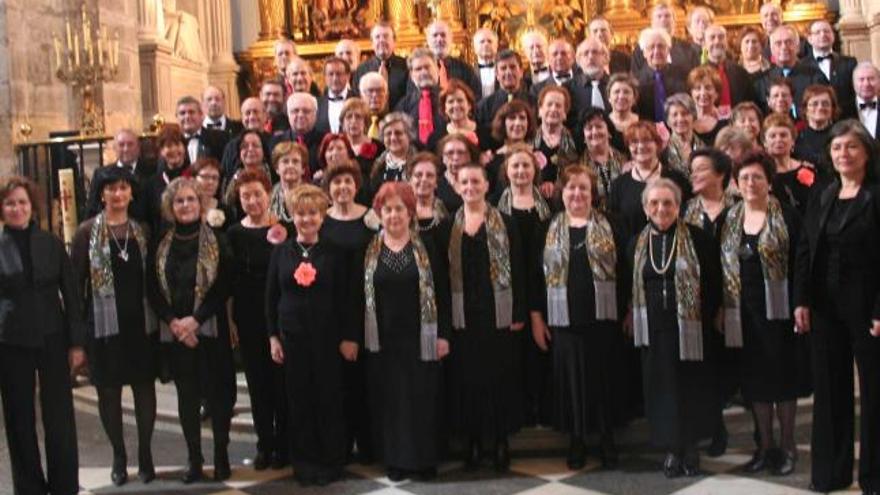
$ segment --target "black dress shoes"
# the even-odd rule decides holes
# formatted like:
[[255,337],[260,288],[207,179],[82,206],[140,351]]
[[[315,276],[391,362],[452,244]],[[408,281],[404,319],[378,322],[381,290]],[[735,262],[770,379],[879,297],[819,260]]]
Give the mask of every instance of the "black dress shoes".
[[481,463],[482,457],[482,450],[479,440],[471,439],[464,467],[466,471],[472,471],[478,469]]
[[672,453],[668,453],[663,464],[663,472],[666,477],[670,479],[682,476],[684,473],[682,466],[682,459],[676,454]]
[[505,472],[509,470],[510,462],[509,448],[507,439],[505,438],[497,441],[496,443],[494,463],[494,468],[496,472]]
[[144,484],[148,484],[153,481],[156,477],[155,469],[152,467],[147,468],[143,468],[139,469],[138,473],[138,477],[140,481]]
[[225,481],[231,477],[231,468],[228,456],[228,453],[224,452],[215,452],[213,480],[218,481]]
[[770,450],[759,450],[761,449],[755,451],[750,461],[743,466],[742,472],[754,474],[766,470],[771,466],[770,455]]
[[190,484],[202,480],[204,476],[201,464],[188,464],[180,480],[185,484]]
[[619,455],[612,434],[606,434],[601,437],[599,449],[600,449],[600,460],[603,469],[612,470],[617,468],[619,464]]
[[777,476],[788,476],[794,472],[796,465],[796,457],[795,453],[783,449],[780,453],[779,459],[773,470],[773,474]]
[[128,479],[127,468],[127,464],[125,460],[114,460],[112,469],[111,474],[111,480],[114,486],[121,486],[127,483]]
[[722,423],[716,430],[715,434],[713,435],[711,443],[707,449],[706,453],[708,456],[713,458],[722,456],[726,452],[728,444],[728,432]]
[[567,458],[567,465],[570,470],[580,470],[586,465],[586,459],[585,448],[581,438],[573,436],[570,441],[570,445]]
[[386,474],[389,480],[393,482],[398,482],[406,479],[406,475],[404,470],[392,467],[388,467]]
[[255,471],[262,471],[267,469],[270,465],[272,460],[270,454],[266,452],[257,452],[257,453],[253,460],[252,466]]
[[289,456],[285,453],[274,452],[272,459],[271,467],[275,470],[279,470],[286,467],[290,464],[289,460]]

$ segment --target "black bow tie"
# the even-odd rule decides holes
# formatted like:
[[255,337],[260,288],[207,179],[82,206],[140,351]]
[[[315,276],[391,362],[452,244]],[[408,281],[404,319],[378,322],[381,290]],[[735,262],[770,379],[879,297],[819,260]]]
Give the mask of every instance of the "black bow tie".
[[533,71],[534,74],[538,74],[546,72],[549,72],[549,69],[546,67],[541,67],[539,68],[535,68]]
[[832,58],[832,55],[828,54],[830,55],[818,56],[815,57],[818,64],[825,60],[829,60],[829,62]]
[[208,122],[206,126],[209,129],[221,129],[222,127],[221,123]]
[[556,80],[565,80],[573,78],[571,73],[560,73],[555,75]]
[[343,95],[332,96],[328,95],[328,100],[334,102],[343,101],[344,98]]
[[874,101],[860,103],[859,106],[859,110],[863,110],[867,108],[876,109],[878,105],[878,104],[877,100],[872,100]]
[[491,68],[489,69],[494,68],[495,64],[493,63],[488,63],[484,64],[478,63],[478,69]]

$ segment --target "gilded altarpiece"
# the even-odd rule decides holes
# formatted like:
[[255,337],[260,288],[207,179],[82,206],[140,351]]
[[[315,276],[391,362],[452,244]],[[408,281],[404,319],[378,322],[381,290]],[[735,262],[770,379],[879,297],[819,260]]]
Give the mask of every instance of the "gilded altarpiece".
[[[312,62],[316,78],[320,78],[322,60],[333,53],[336,42],[342,38],[355,39],[364,58],[370,56],[369,30],[378,19],[390,21],[397,31],[397,52],[404,55],[425,43],[424,29],[432,19],[439,18],[449,23],[454,33],[453,54],[472,59],[471,34],[484,26],[497,32],[502,46],[518,47],[520,36],[530,30],[540,30],[550,37],[564,37],[576,44],[583,39],[589,20],[600,15],[611,21],[614,28],[614,43],[617,48],[629,49],[636,44],[639,31],[648,25],[648,12],[658,0],[346,0],[259,0],[261,30],[259,40],[237,56],[243,68],[241,86],[243,92],[253,94],[260,81],[275,74],[272,49],[273,41],[282,35],[289,35],[296,41],[299,54]],[[685,38],[685,12],[693,6],[705,5],[716,13],[716,21],[728,27],[730,41],[738,39],[738,30],[746,25],[760,25],[758,10],[763,0],[673,0],[673,5],[678,14],[677,35]],[[784,22],[794,24],[803,33],[810,21],[822,18],[833,20],[824,3],[816,0],[790,0],[782,2]]]

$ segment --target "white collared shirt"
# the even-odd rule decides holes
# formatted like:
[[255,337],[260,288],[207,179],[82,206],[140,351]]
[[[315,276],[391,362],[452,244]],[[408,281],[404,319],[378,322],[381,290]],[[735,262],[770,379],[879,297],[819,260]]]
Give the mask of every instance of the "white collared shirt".
[[825,76],[828,81],[831,81],[832,72],[831,63],[831,58],[820,61],[819,63],[818,58],[821,56],[830,56],[832,52],[823,53],[819,53],[814,51],[813,55],[817,62],[818,67]]
[[198,157],[200,145],[199,132],[184,138],[187,139],[187,151],[189,159],[191,164],[195,163]]
[[[869,101],[857,96],[856,99],[856,103],[859,115],[859,119],[868,131],[873,137],[877,138],[877,124],[878,108],[867,108],[861,109],[860,105]],[[872,101],[879,101],[876,96]]]
[[208,129],[206,128],[210,128],[208,124],[215,124],[218,126],[214,129],[226,130],[227,123],[227,119],[225,115],[223,115],[218,119],[211,119],[210,117],[206,116],[203,121],[202,127]]
[[[348,86],[339,94],[335,94],[330,90],[328,88],[328,119],[331,132],[335,133],[339,133],[341,111],[349,92],[349,86]],[[333,101],[329,99],[329,97],[341,96],[343,98],[338,101]]]
[[482,97],[486,97],[491,95],[494,92],[496,84],[496,78],[494,64],[488,61],[478,61],[478,64],[492,64],[492,67],[483,67],[479,68],[479,74],[481,82],[482,92]]
[[[131,173],[135,175],[138,163],[138,162],[139,161],[135,160],[131,163]],[[119,160],[117,160],[116,165],[118,167],[125,167],[126,165],[122,162]]]

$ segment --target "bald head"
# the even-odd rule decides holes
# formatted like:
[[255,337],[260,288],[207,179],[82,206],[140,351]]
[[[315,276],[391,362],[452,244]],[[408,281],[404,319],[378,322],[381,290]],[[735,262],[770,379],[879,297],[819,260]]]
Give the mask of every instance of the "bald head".
[[452,40],[451,35],[451,31],[447,23],[441,20],[435,20],[427,26],[425,31],[426,35],[426,41],[429,48],[436,58],[443,58],[449,55],[449,51]]
[[593,79],[597,78],[604,72],[610,58],[608,47],[596,37],[590,36],[580,43],[577,48],[576,55],[577,64],[586,75]]
[[261,100],[256,97],[249,97],[244,100],[241,105],[241,109],[242,123],[245,129],[261,131],[264,127],[266,119],[266,114],[264,106]]
[[574,51],[572,45],[567,41],[563,39],[554,39],[549,45],[550,68],[555,73],[561,73],[570,72],[574,64]]
[[226,112],[225,93],[219,88],[215,86],[207,86],[202,95],[202,106],[207,116],[212,119],[220,119]]
[[140,151],[140,144],[137,134],[129,127],[118,130],[114,138],[114,148],[118,161],[126,165],[130,165],[138,159]]
[[360,64],[360,50],[355,42],[349,39],[342,39],[337,44],[334,51],[335,56],[344,60],[348,63],[352,71]]

